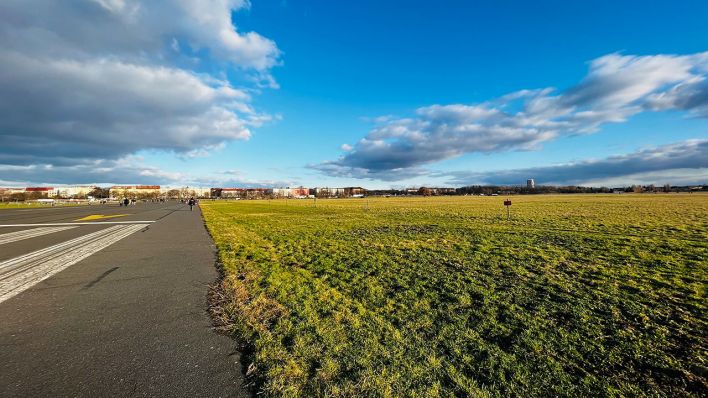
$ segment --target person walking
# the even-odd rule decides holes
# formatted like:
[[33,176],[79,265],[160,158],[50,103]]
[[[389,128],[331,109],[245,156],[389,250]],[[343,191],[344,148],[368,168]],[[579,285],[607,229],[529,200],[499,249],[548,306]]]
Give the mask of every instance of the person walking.
[[130,200],[128,198],[124,198],[123,203],[125,207],[126,205],[126,207],[130,204]]
[[193,206],[194,206],[196,202],[194,198],[192,197],[188,200],[188,204],[190,208],[190,212],[191,211],[193,210]]

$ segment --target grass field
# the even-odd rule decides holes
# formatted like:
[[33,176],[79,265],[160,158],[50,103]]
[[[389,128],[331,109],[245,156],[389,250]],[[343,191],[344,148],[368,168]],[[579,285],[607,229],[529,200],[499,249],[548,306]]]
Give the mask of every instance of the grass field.
[[705,290],[708,280],[708,195],[694,194],[512,196],[512,220],[507,222],[502,197],[396,198],[318,200],[260,201],[216,202],[202,204],[206,224],[216,242],[225,271],[222,286],[214,291],[212,313],[231,332],[253,349],[249,373],[265,396],[409,396],[414,397],[459,396],[704,396],[708,390],[708,331]]

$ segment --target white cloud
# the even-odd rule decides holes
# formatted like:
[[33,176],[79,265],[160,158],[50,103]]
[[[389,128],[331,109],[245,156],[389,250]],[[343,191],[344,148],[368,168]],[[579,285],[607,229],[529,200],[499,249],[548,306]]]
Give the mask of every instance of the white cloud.
[[182,0],[175,3],[175,7],[170,10],[178,14],[184,13],[189,17],[186,22],[176,23],[172,29],[177,30],[183,29],[185,34],[193,39],[196,45],[208,48],[221,58],[227,59],[236,64],[254,68],[258,70],[266,70],[276,64],[280,53],[274,42],[254,32],[238,33],[232,23],[230,11],[249,7],[250,3],[245,0],[220,0],[204,1]]
[[414,117],[385,120],[376,126],[348,152],[338,159],[311,166],[328,175],[390,180],[399,175],[418,174],[421,166],[468,153],[487,153],[514,150],[536,150],[545,142],[566,135],[593,133],[606,123],[621,123],[641,111],[680,110],[697,117],[708,117],[708,52],[689,55],[671,55],[637,56],[610,54],[592,61],[587,76],[577,85],[561,93],[551,88],[518,91],[488,102],[477,104],[434,105],[417,109]]
[[251,88],[235,88],[226,80],[192,70],[193,59],[208,62],[221,71],[231,69],[241,75],[243,80],[271,79],[269,69],[278,63],[279,52],[274,42],[253,32],[240,33],[232,22],[232,11],[250,7],[248,2],[219,0],[209,1],[183,0],[165,1],[105,0],[66,2],[30,0],[0,2],[0,140],[0,164],[30,165],[37,164],[57,166],[53,172],[67,165],[85,165],[95,161],[115,161],[143,149],[156,149],[194,156],[222,147],[224,142],[249,139],[252,129],[272,118],[255,110],[251,105]]
[[53,56],[87,57],[112,55],[127,60],[158,59],[167,55],[175,38],[186,43],[194,50],[206,50],[212,58],[226,62],[236,67],[253,69],[264,72],[278,63],[280,52],[274,42],[254,32],[239,32],[232,21],[232,12],[250,7],[250,3],[242,0],[169,0],[163,1],[109,0],[60,2],[45,0],[4,0],[0,6],[0,17],[4,37],[3,44],[10,48],[19,50],[26,49],[32,53]]
[[158,66],[135,65],[107,59],[87,61],[40,59],[0,51],[0,57],[5,67],[0,72],[0,90],[6,94],[0,100],[0,133],[8,142],[0,151],[0,161],[10,162],[16,154],[25,154],[28,161],[34,157],[73,156],[106,158],[120,156],[145,148],[170,150],[185,152],[212,147],[224,141],[249,139],[250,116],[245,118],[239,115],[248,96],[241,91],[232,88],[225,82],[210,85],[197,75],[184,70]]

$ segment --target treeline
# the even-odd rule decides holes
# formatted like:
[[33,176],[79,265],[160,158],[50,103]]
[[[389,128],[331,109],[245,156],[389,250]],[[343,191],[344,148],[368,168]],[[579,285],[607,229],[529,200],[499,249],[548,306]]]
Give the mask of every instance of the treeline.
[[477,195],[482,194],[538,194],[561,193],[612,193],[613,189],[606,187],[593,187],[571,186],[537,186],[534,188],[530,188],[523,186],[487,186],[476,185],[457,188],[456,190],[458,194],[473,194]]
[[0,193],[0,200],[3,201],[15,201],[15,202],[19,201],[34,200],[47,198],[47,194],[43,192],[22,192],[6,193],[2,192],[4,193]]
[[613,193],[632,192],[636,193],[669,192],[691,192],[704,191],[708,192],[708,185],[690,186],[674,186],[666,185],[658,187],[654,185],[636,185],[616,188],[602,187],[567,186],[559,186],[543,185],[530,188],[522,186],[488,185],[473,185],[456,188],[436,188],[426,187],[403,189],[373,190],[367,190],[367,194],[373,196],[403,196],[414,195],[421,196],[486,195],[513,195],[536,194],[552,194],[595,193]]
[[481,185],[461,187],[456,189],[456,194],[507,194],[539,194],[562,193],[605,193],[630,192],[639,193],[646,192],[650,193],[657,192],[681,192],[708,191],[708,185],[690,186],[680,186],[674,187],[669,185],[657,186],[651,184],[649,185],[636,185],[612,188],[606,187],[563,186],[559,186],[543,185],[530,188],[523,186],[481,186]]
[[[45,199],[50,198],[47,191],[35,191],[13,192],[0,190],[0,201],[5,202],[11,201],[14,202],[28,201],[40,199]],[[56,195],[51,196],[51,198],[60,199],[78,199],[83,200],[91,197],[97,199],[109,198],[109,189],[97,187],[85,194],[80,194],[68,196]]]

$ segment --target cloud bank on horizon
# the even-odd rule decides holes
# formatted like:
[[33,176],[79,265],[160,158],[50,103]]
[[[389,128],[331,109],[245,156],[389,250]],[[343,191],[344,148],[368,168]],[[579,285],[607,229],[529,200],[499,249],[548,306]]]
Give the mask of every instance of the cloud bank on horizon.
[[643,149],[632,153],[570,163],[539,167],[482,172],[457,171],[440,174],[453,184],[462,185],[483,185],[487,184],[516,185],[532,176],[540,183],[551,185],[621,186],[625,184],[642,184],[648,181],[658,182],[670,181],[675,185],[689,185],[708,180],[708,139],[696,139],[662,146]]
[[[708,118],[708,52],[686,55],[659,55],[643,56],[611,54],[592,60],[587,76],[578,84],[562,92],[552,88],[519,91],[479,104],[433,105],[417,109],[414,117],[385,119],[354,145],[343,144],[344,154],[339,159],[309,166],[331,176],[393,181],[432,173],[423,166],[470,153],[539,150],[542,143],[565,136],[594,133],[607,123],[621,123],[642,112],[681,111],[691,117]],[[563,178],[557,173],[545,177],[543,173],[556,168],[529,169],[545,183],[585,183],[628,174],[621,168],[602,167],[598,166],[591,179]],[[470,173],[486,183],[518,183],[531,174],[518,175],[513,180],[503,173]],[[700,170],[696,176],[705,180],[704,162],[694,162],[695,158],[687,157],[680,168]],[[451,183],[460,184],[471,179],[458,177],[466,173],[451,173]],[[693,147],[691,142],[676,144],[670,148]],[[656,171],[651,162],[645,162],[646,171]],[[594,162],[585,162],[580,164],[591,166]],[[705,145],[698,148],[705,154]]]

